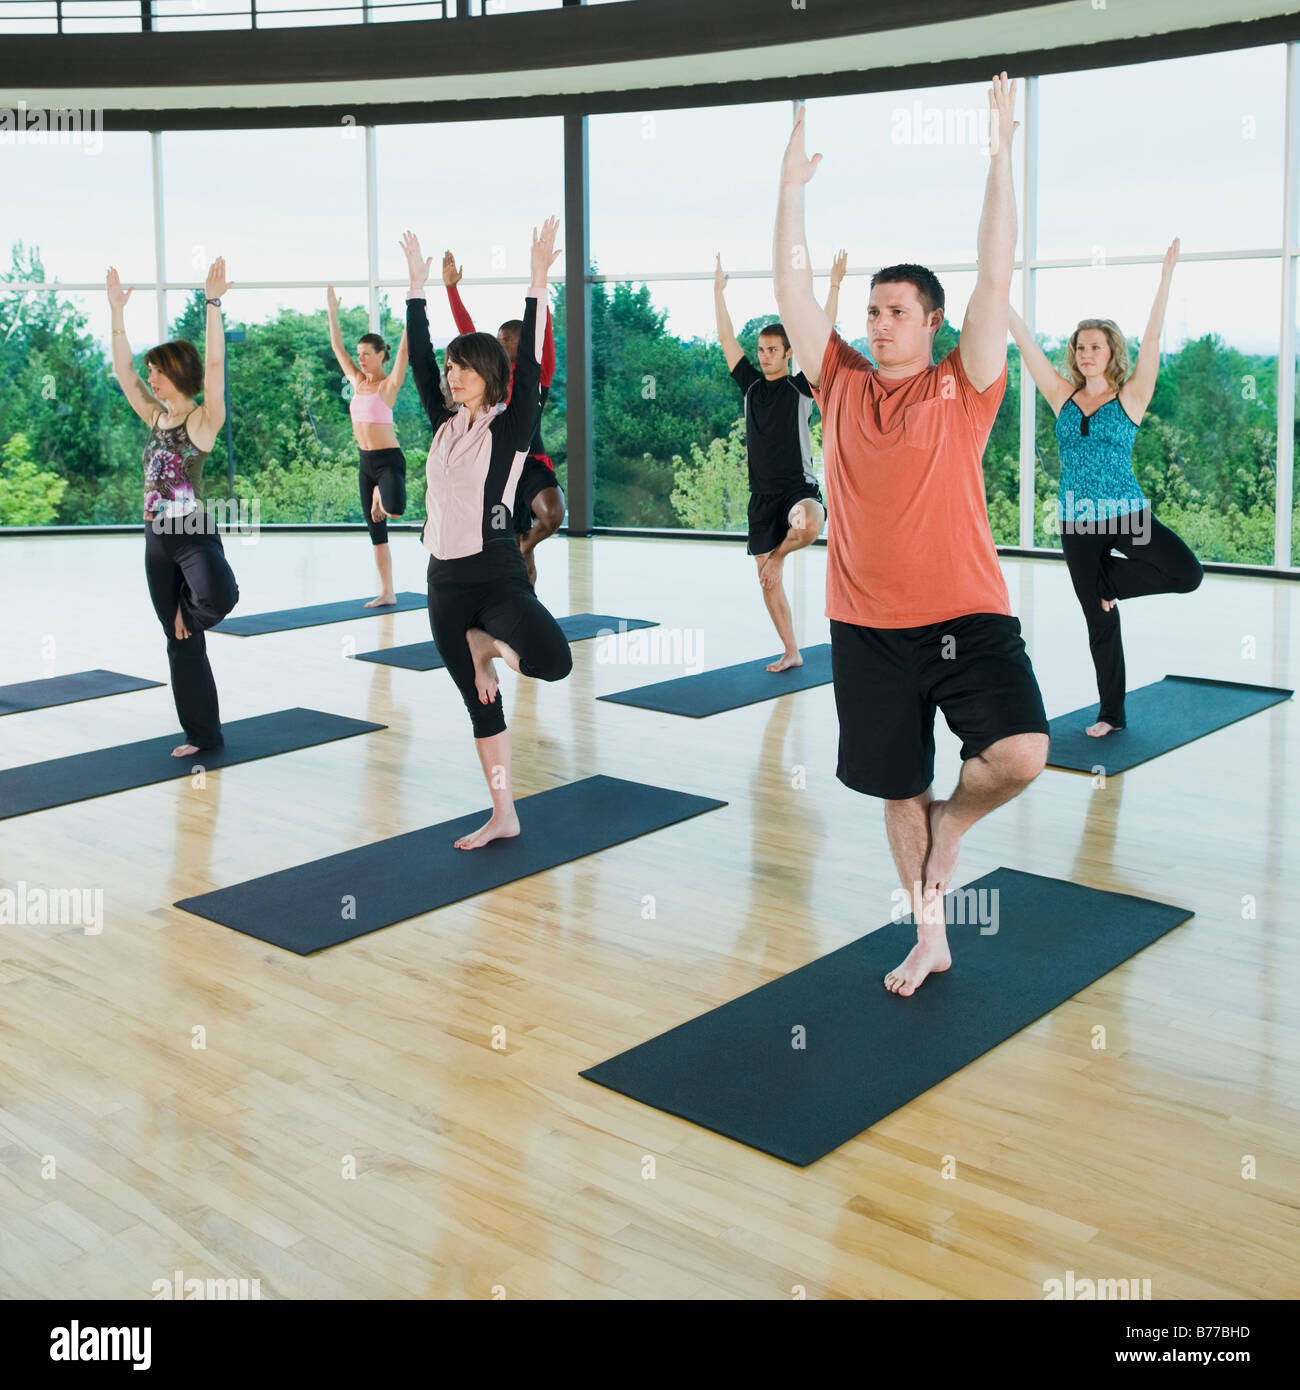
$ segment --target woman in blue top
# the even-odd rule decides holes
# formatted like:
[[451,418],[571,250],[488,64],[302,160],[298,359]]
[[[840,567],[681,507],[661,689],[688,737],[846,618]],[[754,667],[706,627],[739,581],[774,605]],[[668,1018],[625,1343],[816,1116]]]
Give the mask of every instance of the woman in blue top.
[[1201,566],[1184,542],[1155,518],[1132,469],[1132,451],[1140,423],[1154,394],[1159,366],[1159,341],[1180,241],[1176,238],[1166,253],[1161,280],[1132,374],[1128,373],[1126,342],[1111,320],[1084,319],[1068,340],[1067,365],[1072,380],[1064,379],[1033,340],[1022,318],[1011,310],[1009,327],[1030,375],[1055,412],[1061,468],[1057,510],[1065,560],[1086,620],[1099,691],[1098,720],[1085,731],[1095,738],[1125,727],[1125,672],[1117,600],[1151,594],[1193,591],[1203,579]]

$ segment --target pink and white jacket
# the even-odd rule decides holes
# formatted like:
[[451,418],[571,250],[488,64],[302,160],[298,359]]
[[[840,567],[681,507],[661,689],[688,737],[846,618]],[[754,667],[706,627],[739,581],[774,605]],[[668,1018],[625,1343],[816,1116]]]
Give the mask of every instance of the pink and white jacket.
[[[482,412],[472,424],[464,407],[448,409],[442,396],[437,359],[430,340],[425,297],[407,299],[407,336],[411,368],[419,397],[435,432],[426,465],[426,516],[422,542],[436,562],[451,562],[483,554],[488,546],[502,541],[517,550],[512,521],[517,487],[540,412],[540,361],[545,323],[536,312],[543,288],[533,286],[527,292],[510,399]],[[458,568],[469,574],[480,567],[430,563],[430,578],[455,579]]]

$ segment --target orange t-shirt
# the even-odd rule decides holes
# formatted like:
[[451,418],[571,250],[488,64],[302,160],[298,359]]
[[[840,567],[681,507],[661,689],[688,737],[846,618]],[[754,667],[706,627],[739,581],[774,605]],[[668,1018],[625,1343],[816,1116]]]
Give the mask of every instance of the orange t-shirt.
[[862,626],[892,628],[920,626],[974,613],[1012,613],[989,524],[981,459],[1006,386],[1006,372],[981,394],[966,377],[956,348],[937,365],[887,385],[870,362],[832,331],[813,393],[823,416],[823,445],[828,519],[827,618]]

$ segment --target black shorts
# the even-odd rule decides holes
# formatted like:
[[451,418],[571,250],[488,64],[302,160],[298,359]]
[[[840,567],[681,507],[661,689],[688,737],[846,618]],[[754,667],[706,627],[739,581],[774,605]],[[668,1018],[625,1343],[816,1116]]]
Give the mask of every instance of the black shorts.
[[918,627],[887,629],[831,621],[832,674],[840,731],[837,776],[846,786],[869,795],[897,801],[920,795],[933,783],[935,708],[941,709],[951,731],[962,739],[963,762],[1000,740],[1018,733],[1049,733],[1042,697],[1021,636],[1019,620],[1011,615],[976,613]]
[[523,535],[531,530],[535,520],[532,510],[532,503],[538,492],[550,487],[558,487],[557,477],[553,467],[536,455],[528,455],[516,491],[514,522],[515,530]]
[[748,534],[747,553],[754,555],[765,555],[776,549],[787,536],[789,529],[788,511],[799,501],[809,497],[826,508],[819,487],[814,483],[798,483],[786,491],[771,493],[751,493],[748,510]]

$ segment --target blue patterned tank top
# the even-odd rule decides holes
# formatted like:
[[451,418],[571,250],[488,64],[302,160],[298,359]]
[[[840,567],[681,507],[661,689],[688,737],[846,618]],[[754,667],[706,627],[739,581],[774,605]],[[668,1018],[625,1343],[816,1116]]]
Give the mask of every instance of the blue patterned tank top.
[[185,516],[196,509],[202,467],[208,455],[196,448],[186,427],[193,410],[179,424],[162,429],[155,420],[144,449],[144,520],[151,520],[160,512],[168,516]]
[[1056,420],[1056,433],[1061,464],[1057,509],[1058,520],[1084,523],[1109,519],[1141,510],[1147,503],[1132,467],[1132,451],[1138,429],[1116,396],[1086,417],[1072,396],[1063,406]]

